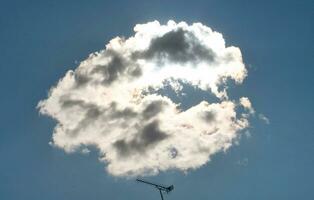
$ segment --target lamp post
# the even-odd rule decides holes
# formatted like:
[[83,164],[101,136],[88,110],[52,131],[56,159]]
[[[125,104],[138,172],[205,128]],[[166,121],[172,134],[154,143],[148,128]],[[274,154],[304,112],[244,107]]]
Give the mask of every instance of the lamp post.
[[163,193],[164,192],[168,193],[174,189],[174,186],[172,185],[167,187],[153,183],[139,179],[135,179],[139,182],[147,184],[153,186],[157,189],[158,189],[161,197],[161,200],[164,200]]

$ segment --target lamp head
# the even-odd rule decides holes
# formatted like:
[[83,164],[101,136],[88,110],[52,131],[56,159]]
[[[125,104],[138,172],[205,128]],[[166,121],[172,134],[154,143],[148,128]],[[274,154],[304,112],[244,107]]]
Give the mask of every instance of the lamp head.
[[168,193],[174,189],[174,186],[172,185],[166,188],[166,192]]

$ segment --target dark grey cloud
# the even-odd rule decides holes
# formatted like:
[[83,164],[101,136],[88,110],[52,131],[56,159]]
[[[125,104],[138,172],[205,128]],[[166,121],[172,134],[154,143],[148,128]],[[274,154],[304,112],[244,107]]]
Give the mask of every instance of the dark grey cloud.
[[133,56],[148,59],[155,59],[161,62],[166,58],[171,62],[177,63],[196,62],[200,60],[205,61],[212,62],[215,56],[214,52],[210,49],[207,48],[203,45],[200,42],[194,35],[189,32],[180,28],[169,32],[160,37],[154,38],[151,41],[150,45],[148,49],[142,52],[137,52]]
[[71,131],[73,136],[77,135],[78,132],[83,130],[87,127],[88,127],[98,119],[102,112],[97,106],[93,106],[88,109],[87,110],[83,118],[79,123],[76,128],[72,131]]
[[112,103],[110,109],[110,113],[109,117],[114,119],[121,118],[124,120],[132,117],[135,117],[139,114],[132,109],[127,107],[128,108],[121,109],[117,109],[117,105],[116,103]]
[[68,97],[66,96],[64,96],[59,99],[59,103],[60,103],[62,108],[65,109],[70,108],[76,106],[81,106],[79,107],[85,106],[86,103],[82,100],[74,100],[68,99]]
[[159,126],[159,122],[158,121],[154,121],[143,127],[141,134],[141,143],[145,146],[147,146],[158,142],[166,138],[167,136],[168,135],[164,132],[160,130]]
[[118,78],[125,70],[128,65],[125,62],[125,61],[122,57],[117,54],[113,54],[109,63],[105,65],[98,65],[93,69],[92,73],[100,73],[102,74],[104,78],[103,81],[104,84],[110,84]]
[[83,100],[74,100],[70,99],[70,97],[66,95],[65,95],[59,99],[61,106],[63,109],[67,109],[75,107],[78,107],[85,111],[84,112],[84,117],[79,121],[74,129],[67,129],[67,132],[69,136],[73,137],[77,136],[79,131],[83,130],[98,119],[102,114],[104,111],[103,109],[94,104],[84,102]]
[[206,111],[202,113],[202,119],[207,122],[210,123],[214,121],[216,117],[216,113],[215,113],[212,111]]
[[99,73],[103,75],[103,82],[105,85],[109,85],[113,82],[117,80],[120,76],[125,75],[126,75],[132,78],[136,78],[142,75],[142,71],[138,64],[129,60],[128,60],[118,53],[107,49],[105,55],[111,58],[110,62],[104,65],[98,65],[93,69],[91,73]]
[[140,130],[140,132],[137,136],[137,137],[130,141],[123,140],[123,139],[119,140],[114,143],[114,146],[118,151],[121,156],[128,156],[134,153],[145,153],[147,149],[158,143],[168,137],[168,136],[164,131],[160,130],[158,121],[154,121],[149,123]]
[[71,108],[76,106],[85,109],[83,110],[98,109],[100,110],[101,108],[94,104],[85,102],[84,100],[74,99],[70,99],[72,98],[68,95],[64,95],[60,97],[59,102],[60,103],[62,108],[65,109]]
[[102,117],[102,120],[115,119],[120,119],[125,120],[129,118],[135,117],[139,114],[136,112],[131,108],[118,109],[117,104],[113,102],[110,106],[110,107],[105,109],[100,107],[95,104],[87,103],[82,100],[73,100],[68,96],[66,95],[62,98],[60,98],[60,102],[63,109],[67,109],[75,107],[78,107],[85,111],[84,117],[80,120],[75,128],[70,130],[68,129],[67,131],[69,136],[74,137],[77,135],[80,130],[86,129],[84,128],[89,126],[101,117]]
[[77,70],[74,74],[74,78],[76,83],[76,85],[74,86],[79,87],[86,85],[91,79],[88,75],[83,74],[78,71]]
[[131,68],[130,66],[127,71],[131,78],[136,78],[141,76],[142,74],[142,70],[139,65],[135,64],[133,64],[132,66],[131,64]]
[[59,99],[61,106],[64,109],[71,108],[76,106],[88,111],[85,113],[90,113],[86,116],[89,117],[93,117],[101,115],[99,114],[103,114],[107,113],[110,118],[123,118],[134,117],[139,113],[135,112],[132,108],[125,107],[127,108],[122,109],[118,109],[117,107],[117,103],[113,102],[110,104],[109,108],[106,109],[98,107],[96,104],[88,103],[82,100],[74,100],[72,99],[67,95],[64,96]]
[[145,119],[149,119],[156,115],[160,112],[162,111],[163,107],[166,103],[166,102],[159,100],[157,101],[153,101],[148,104],[144,110],[142,114]]

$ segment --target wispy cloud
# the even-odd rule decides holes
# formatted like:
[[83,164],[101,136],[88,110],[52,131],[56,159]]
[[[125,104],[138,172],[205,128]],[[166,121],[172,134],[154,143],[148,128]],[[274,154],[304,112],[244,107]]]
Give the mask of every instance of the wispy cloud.
[[261,112],[258,116],[259,119],[263,121],[267,124],[270,124],[270,120],[263,114]]

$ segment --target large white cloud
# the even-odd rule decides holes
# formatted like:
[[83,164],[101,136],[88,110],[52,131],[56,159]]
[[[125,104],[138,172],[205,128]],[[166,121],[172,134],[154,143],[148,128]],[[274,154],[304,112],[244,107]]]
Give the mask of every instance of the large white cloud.
[[[100,160],[104,162],[109,173],[116,176],[152,175],[164,170],[175,169],[184,171],[197,168],[207,163],[212,155],[218,152],[227,150],[239,137],[241,131],[249,126],[248,117],[255,112],[248,98],[244,97],[239,100],[229,100],[225,84],[229,78],[239,85],[247,75],[239,47],[226,47],[222,35],[199,23],[189,25],[184,22],[177,23],[170,21],[165,25],[160,25],[158,21],[148,23],[136,25],[134,29],[135,35],[129,38],[117,37],[111,40],[104,50],[92,54],[78,66],[76,70],[68,72],[49,93],[48,98],[39,102],[38,107],[41,113],[49,116],[58,121],[53,133],[52,144],[69,152],[81,151],[86,152],[88,147],[93,146],[100,150]],[[191,86],[196,89],[210,93],[217,97],[217,102],[200,101],[188,109],[183,109],[182,105],[164,91],[170,88],[177,96],[184,95],[183,89],[187,86]],[[184,98],[189,99],[191,94],[187,94]],[[241,106],[245,109],[236,109]],[[243,114],[236,110],[242,110]]]

